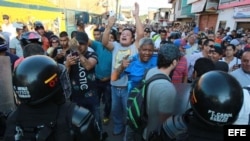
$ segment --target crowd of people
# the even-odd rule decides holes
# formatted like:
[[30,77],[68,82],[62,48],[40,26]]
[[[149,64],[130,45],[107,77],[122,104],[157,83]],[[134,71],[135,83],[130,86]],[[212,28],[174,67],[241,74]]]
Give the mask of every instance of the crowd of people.
[[[191,140],[201,140],[205,138],[209,140],[222,139],[223,133],[221,126],[229,124],[249,124],[250,106],[249,107],[250,93],[242,88],[250,86],[250,30],[230,30],[230,28],[214,30],[197,31],[193,28],[177,25],[170,27],[164,27],[156,23],[150,25],[142,23],[139,17],[139,5],[135,2],[135,9],[132,13],[135,20],[135,25],[117,25],[115,16],[109,17],[106,25],[86,25],[80,21],[77,22],[77,30],[70,33],[63,31],[58,35],[46,31],[42,23],[38,21],[34,23],[34,31],[28,31],[23,23],[17,23],[14,34],[7,15],[3,15],[4,24],[0,38],[0,56],[10,56],[12,70],[15,78],[14,87],[17,107],[21,107],[43,105],[47,103],[51,104],[49,93],[54,93],[53,89],[46,91],[47,87],[41,90],[42,85],[24,83],[24,76],[42,78],[38,81],[46,81],[37,73],[44,70],[43,64],[46,60],[51,63],[51,71],[46,68],[47,72],[53,71],[53,67],[57,66],[59,71],[54,73],[58,75],[60,91],[56,91],[56,93],[63,93],[63,101],[76,103],[79,107],[87,108],[96,120],[96,127],[100,133],[100,139],[104,140],[106,136],[103,126],[113,122],[113,136],[123,135],[124,141],[150,140],[155,138],[155,131],[161,124],[162,130],[166,135],[165,140],[180,139],[188,138],[187,133]],[[158,80],[149,85],[147,99],[148,124],[142,134],[135,133],[126,123],[127,103],[130,91],[139,84],[144,77],[148,79],[159,72],[164,74],[172,81]],[[191,88],[190,104],[185,108],[194,110],[185,113],[184,117],[174,117],[175,101],[177,94],[176,84],[189,84]],[[15,88],[24,86],[28,88],[30,95],[35,96],[42,92],[46,95],[36,102],[26,97]],[[211,113],[204,113],[204,109],[214,113],[232,113],[225,122],[208,117]],[[215,103],[210,99],[205,99],[206,95],[213,94],[214,98],[220,100],[220,93],[223,93],[222,97],[229,97],[228,105],[221,105],[224,103]],[[14,140],[13,123],[8,122],[5,139]],[[173,126],[171,119],[178,120],[183,121],[178,125]],[[194,136],[194,132],[199,131],[205,135]],[[211,130],[215,127],[221,127],[215,132]],[[197,99],[203,101],[201,105],[197,104]],[[103,113],[100,105],[102,101],[104,105]],[[38,76],[27,76],[33,72]],[[53,97],[53,102],[61,101]],[[85,126],[81,122],[80,131]],[[189,119],[191,123],[186,123],[185,119]],[[237,104],[233,109],[232,104]],[[33,58],[36,62],[29,60]],[[221,106],[221,109],[214,106]],[[215,88],[213,92],[209,90]]]

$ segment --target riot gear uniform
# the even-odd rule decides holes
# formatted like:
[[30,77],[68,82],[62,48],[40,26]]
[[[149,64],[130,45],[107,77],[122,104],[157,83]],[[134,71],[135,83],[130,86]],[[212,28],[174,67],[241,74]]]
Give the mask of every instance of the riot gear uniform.
[[220,71],[211,71],[204,74],[193,84],[189,99],[190,101],[191,109],[187,110],[185,114],[181,115],[174,115],[169,118],[164,122],[162,128],[157,132],[152,132],[151,136],[149,141],[169,141],[173,140],[192,141],[223,141],[223,126],[231,124],[235,122],[241,109],[243,102],[243,91],[238,81],[234,77],[227,73]]
[[[8,118],[7,127],[4,138],[5,141],[12,141],[17,140],[24,141],[28,140],[41,141],[76,141],[81,140],[96,141],[100,140],[100,130],[98,125],[92,114],[87,109],[80,107],[75,104],[70,102],[66,102],[63,92],[59,77],[59,71],[58,64],[52,59],[44,55],[35,55],[26,58],[18,65],[13,74],[13,86],[18,98],[22,102],[17,108]],[[30,131],[35,131],[34,135],[31,135]],[[31,127],[35,124],[35,128]]]

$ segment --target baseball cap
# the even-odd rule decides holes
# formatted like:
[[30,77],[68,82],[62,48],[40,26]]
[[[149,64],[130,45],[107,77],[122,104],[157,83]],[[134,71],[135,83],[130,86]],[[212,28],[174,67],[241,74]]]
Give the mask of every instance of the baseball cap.
[[236,46],[240,44],[240,42],[236,39],[234,39],[230,41],[230,44],[232,44]]
[[184,39],[175,39],[177,40],[173,40],[175,41],[173,42],[175,46],[179,47],[182,46],[182,48],[186,49],[191,47],[192,46],[188,45]]
[[232,37],[228,36],[224,37],[224,40],[227,42],[231,42],[232,41]]
[[166,60],[170,60],[179,59],[181,56],[181,54],[178,47],[177,49],[176,46],[173,44],[163,44],[159,49],[158,54],[161,55],[159,54],[163,55]]
[[221,45],[219,43],[215,43],[214,46],[215,47],[217,47],[221,48]]
[[16,22],[12,24],[14,25],[13,26],[17,29],[23,29],[23,26],[25,26],[21,23]]
[[214,51],[221,55],[223,54],[223,49],[221,47],[215,46],[214,47]]
[[146,28],[145,27],[144,32],[150,33],[151,32],[149,28]]
[[9,19],[9,16],[5,14],[1,17],[4,19]]
[[88,43],[88,39],[89,39],[87,34],[85,32],[81,32],[77,31],[76,36],[77,37],[75,37],[79,44],[87,44]]

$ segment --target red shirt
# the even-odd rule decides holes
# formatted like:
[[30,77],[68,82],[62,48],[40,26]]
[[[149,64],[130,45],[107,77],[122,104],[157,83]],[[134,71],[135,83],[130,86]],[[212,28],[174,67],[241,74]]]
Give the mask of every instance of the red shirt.
[[186,76],[188,76],[187,60],[184,56],[182,56],[179,61],[175,69],[174,70],[172,77],[172,83],[183,83],[183,78]]
[[46,50],[47,52],[47,50],[50,46],[48,38],[44,36],[42,36],[42,46],[45,52]]

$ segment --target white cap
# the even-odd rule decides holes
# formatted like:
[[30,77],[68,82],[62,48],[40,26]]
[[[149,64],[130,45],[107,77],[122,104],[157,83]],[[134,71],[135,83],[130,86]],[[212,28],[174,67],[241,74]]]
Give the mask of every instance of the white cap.
[[17,28],[18,29],[23,29],[23,26],[25,26],[21,23],[19,23],[15,22],[14,24],[13,22],[13,27]]

